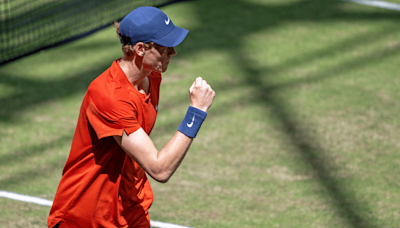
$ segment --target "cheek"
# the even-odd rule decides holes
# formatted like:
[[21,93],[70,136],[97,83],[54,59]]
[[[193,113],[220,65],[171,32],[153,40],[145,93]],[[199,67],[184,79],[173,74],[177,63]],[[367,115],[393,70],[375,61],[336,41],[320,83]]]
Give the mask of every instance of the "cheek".
[[149,69],[154,70],[160,72],[165,72],[165,71],[167,68],[167,63],[166,65],[164,60],[163,62],[160,58],[155,58],[153,59],[147,59],[146,64],[149,68]]
[[163,65],[160,63],[162,62],[158,60],[160,59],[153,55],[151,56],[147,56],[147,57],[143,59],[143,63],[145,63],[147,65],[154,67],[159,65]]

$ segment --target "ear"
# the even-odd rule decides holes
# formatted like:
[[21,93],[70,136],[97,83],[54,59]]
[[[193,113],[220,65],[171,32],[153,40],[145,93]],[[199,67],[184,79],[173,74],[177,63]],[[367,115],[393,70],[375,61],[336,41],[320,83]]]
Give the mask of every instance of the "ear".
[[137,42],[139,43],[136,43],[134,50],[135,48],[135,52],[138,56],[143,57],[145,53],[145,48],[143,43],[141,42]]

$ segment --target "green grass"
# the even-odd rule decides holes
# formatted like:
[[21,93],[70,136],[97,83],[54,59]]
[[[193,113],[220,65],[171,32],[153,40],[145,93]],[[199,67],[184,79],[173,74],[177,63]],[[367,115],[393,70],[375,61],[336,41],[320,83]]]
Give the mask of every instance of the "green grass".
[[[212,85],[217,95],[208,116],[183,163],[166,185],[151,181],[155,196],[150,219],[201,228],[217,227],[352,228],[394,228],[400,225],[399,143],[400,127],[399,80],[400,64],[400,16],[399,12],[339,1],[275,0],[210,1],[203,0],[175,4],[162,8],[176,24],[190,30],[188,37],[177,49],[177,53],[163,77],[158,118],[151,137],[158,148],[162,148],[176,130],[189,103],[188,90],[195,77],[202,76]],[[53,199],[70,146],[82,98],[90,81],[107,68],[113,60],[121,56],[120,45],[113,28],[108,28],[91,36],[63,46],[36,54],[0,67],[0,189],[49,199]],[[0,227],[45,227],[49,208],[0,198]]]

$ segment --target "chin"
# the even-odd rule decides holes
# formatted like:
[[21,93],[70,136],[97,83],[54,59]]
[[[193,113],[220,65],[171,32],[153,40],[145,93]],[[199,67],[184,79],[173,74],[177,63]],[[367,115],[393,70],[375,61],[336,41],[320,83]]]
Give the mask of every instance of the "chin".
[[160,69],[160,71],[158,72],[162,73],[166,72],[168,68],[169,67],[165,67],[165,69]]
[[153,72],[163,73],[166,72],[166,69],[157,69],[153,70]]
[[157,72],[162,73],[166,72],[168,68],[168,65],[166,65],[162,66],[153,68],[153,71]]

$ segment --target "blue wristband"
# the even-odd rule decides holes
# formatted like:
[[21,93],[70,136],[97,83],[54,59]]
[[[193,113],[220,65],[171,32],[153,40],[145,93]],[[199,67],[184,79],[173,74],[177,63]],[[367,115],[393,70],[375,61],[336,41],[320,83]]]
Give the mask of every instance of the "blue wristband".
[[189,106],[189,107],[185,116],[185,117],[178,128],[178,130],[187,136],[193,138],[195,138],[203,122],[207,115],[207,113],[191,106]]

